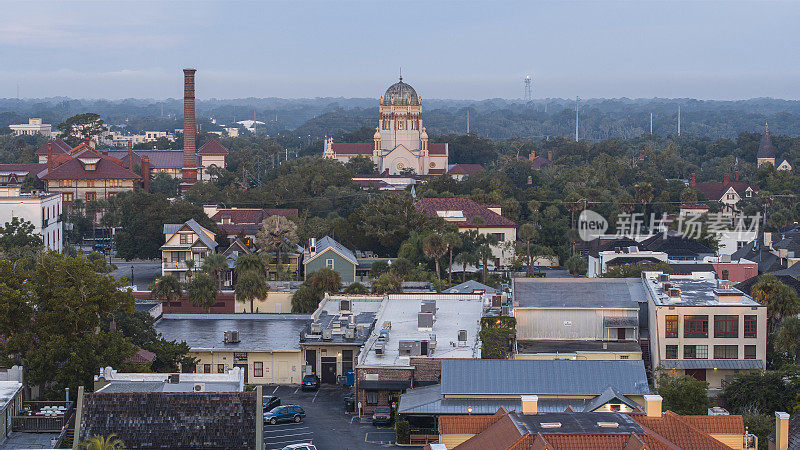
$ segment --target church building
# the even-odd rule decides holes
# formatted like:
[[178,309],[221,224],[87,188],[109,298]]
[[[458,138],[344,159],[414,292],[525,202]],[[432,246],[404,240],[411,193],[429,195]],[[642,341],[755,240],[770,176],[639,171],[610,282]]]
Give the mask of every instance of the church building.
[[776,151],[773,144],[768,126],[768,124],[765,124],[765,130],[757,152],[757,167],[760,167],[765,164],[771,164],[778,170],[785,171],[792,170],[792,167],[788,161],[784,159],[776,158]]
[[422,102],[420,97],[412,86],[402,81],[401,76],[399,81],[389,87],[379,101],[379,121],[372,143],[335,143],[331,137],[325,140],[323,157],[336,159],[343,162],[359,156],[370,158],[377,166],[379,175],[441,175],[447,171],[449,150],[447,143],[429,143],[428,136],[422,123]]

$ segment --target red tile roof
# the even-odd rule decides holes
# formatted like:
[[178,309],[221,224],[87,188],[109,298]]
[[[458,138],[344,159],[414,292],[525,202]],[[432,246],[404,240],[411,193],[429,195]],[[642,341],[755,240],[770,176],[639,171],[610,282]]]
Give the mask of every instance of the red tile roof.
[[448,154],[448,143],[429,143],[428,147],[428,151],[430,155],[444,155]]
[[481,172],[485,170],[480,164],[456,164],[449,169],[448,173],[455,175],[473,175],[477,173]]
[[[43,180],[66,180],[89,179],[141,179],[141,177],[123,166],[123,162],[113,157],[107,156],[90,149],[79,150],[76,155],[70,156],[65,154],[59,156],[59,160],[65,160],[65,162],[59,164],[50,172],[39,177]],[[79,159],[88,159],[93,158],[98,159],[95,170],[86,170],[84,163]]]
[[544,157],[540,156],[536,156],[536,157],[531,160],[530,160],[532,164],[532,168],[535,170],[541,169],[542,167],[551,165],[554,163],[548,159]]
[[643,429],[645,433],[661,440],[664,440],[683,449],[708,450],[725,449],[729,447],[714,439],[705,432],[690,423],[671,411],[666,411],[661,417],[653,418],[640,414],[632,414],[630,417],[636,421]]
[[152,352],[143,349],[139,349],[136,354],[126,359],[125,362],[130,363],[137,364],[148,363],[154,360],[156,355]]
[[730,434],[743,435],[745,431],[742,415],[719,415],[715,416],[701,415],[685,415],[680,417],[690,424],[704,432],[710,434]]
[[24,175],[31,174],[35,176],[42,171],[47,169],[47,163],[23,163],[21,164],[0,164],[0,173],[6,174],[7,173],[13,173],[19,175]]
[[228,149],[221,144],[220,144],[216,139],[212,138],[202,146],[197,152],[197,154],[202,155],[226,155],[229,153]]
[[[629,442],[634,445],[629,448],[642,448],[644,445],[638,437],[634,434],[619,434],[615,435],[605,434],[567,434],[563,435],[555,434],[550,434],[544,435],[540,433],[536,435],[532,448],[536,449],[561,450],[620,450],[625,449]],[[529,449],[532,446],[519,448]],[[638,447],[634,444],[639,444]]]
[[453,416],[443,415],[439,417],[439,430],[440,434],[477,434],[483,431],[499,419],[502,415],[496,414],[491,416],[483,415],[455,415]]
[[[53,141],[52,150],[53,154],[65,153],[69,153],[72,149],[67,143],[60,138],[58,138]],[[45,156],[48,154],[47,143],[46,143],[35,152],[36,155]]]
[[483,431],[477,434],[455,447],[458,450],[478,450],[501,449],[509,449],[516,445],[525,434],[519,430],[512,419],[507,415],[503,415],[491,424]]
[[372,155],[374,143],[333,143],[332,147],[334,154],[339,155]]
[[731,181],[726,184],[723,182],[706,182],[690,184],[691,187],[704,194],[707,199],[712,200],[721,200],[725,193],[732,187],[737,193],[741,197],[745,198],[748,186],[757,192],[759,188],[740,181]]
[[512,221],[492,211],[485,206],[467,198],[422,198],[414,205],[418,210],[433,218],[438,216],[437,211],[462,211],[465,220],[450,222],[461,228],[473,228],[478,227],[472,222],[478,217],[483,219],[484,224],[480,225],[481,228],[490,227],[516,227],[517,225]]

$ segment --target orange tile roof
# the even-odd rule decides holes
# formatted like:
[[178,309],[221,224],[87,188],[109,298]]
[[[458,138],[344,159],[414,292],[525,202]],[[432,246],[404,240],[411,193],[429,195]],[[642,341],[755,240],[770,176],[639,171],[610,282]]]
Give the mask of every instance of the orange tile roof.
[[516,426],[511,418],[507,415],[503,415],[493,423],[484,431],[479,433],[454,448],[460,450],[491,450],[510,449],[513,447],[520,449],[526,448],[521,446],[520,440],[525,436]]
[[695,427],[708,434],[732,434],[743,435],[745,431],[742,415],[721,415],[715,416],[693,415],[685,415],[680,417]]
[[476,415],[460,416],[443,416],[439,416],[439,428],[440,434],[477,434],[483,431],[501,417],[496,415],[488,416],[485,415],[481,416]]
[[610,450],[637,449],[646,448],[644,443],[636,434],[598,435],[587,434],[583,435],[569,434],[565,435],[553,434],[544,435],[540,433],[536,435],[534,443],[527,447],[518,447],[521,449],[528,449],[532,448],[536,450],[542,449],[553,450]]
[[639,414],[632,414],[630,417],[638,423],[648,435],[673,444],[679,448],[699,450],[706,450],[727,449],[729,447],[714,439],[704,432],[683,419],[678,415],[670,411],[668,411],[659,418],[652,418]]

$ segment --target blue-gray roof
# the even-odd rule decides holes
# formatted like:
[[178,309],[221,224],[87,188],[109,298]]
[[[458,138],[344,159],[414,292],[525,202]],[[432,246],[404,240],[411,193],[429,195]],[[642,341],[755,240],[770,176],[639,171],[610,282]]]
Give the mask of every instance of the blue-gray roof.
[[624,395],[642,395],[650,393],[643,360],[611,360],[603,361],[581,360],[492,360],[470,359],[443,359],[441,378],[442,394],[502,394],[523,395],[527,394],[546,395],[599,395],[609,387],[613,387]]
[[[192,350],[262,351],[284,351],[299,350],[300,334],[310,320],[309,315],[288,315],[274,314],[266,317],[260,314],[245,318],[235,317],[243,315],[220,315],[216,318],[189,318],[190,315],[166,315],[155,324],[155,329],[168,340],[185,341]],[[226,344],[224,340],[224,331],[239,331],[240,343]]]
[[593,399],[585,405],[583,411],[591,412],[614,400],[619,400],[613,403],[623,403],[635,410],[639,405],[628,398],[613,387],[608,387],[603,393]]
[[474,293],[477,289],[477,291],[482,290],[489,294],[495,294],[499,290],[478,282],[474,280],[469,280],[465,282],[452,287],[443,291],[445,293]]
[[330,249],[334,250],[342,255],[346,259],[347,259],[357,266],[358,265],[358,261],[353,252],[329,236],[326,236],[320,239],[315,242],[316,250],[315,254],[311,255],[308,249],[303,249],[303,263],[306,264],[316,258],[327,250]]
[[641,279],[635,278],[614,279],[610,278],[532,278],[514,280],[514,300],[522,307],[547,308],[572,308],[576,307],[591,308],[607,307],[614,308],[638,308],[638,302],[647,302],[647,297]]
[[164,234],[176,234],[184,225],[189,227],[197,235],[199,240],[207,247],[213,251],[218,245],[215,240],[209,237],[205,232],[214,233],[202,226],[194,219],[190,219],[182,224],[163,224],[163,230]]
[[763,360],[753,359],[742,360],[734,359],[692,359],[688,360],[685,359],[681,360],[661,360],[660,364],[663,368],[670,369],[738,369],[765,369]]

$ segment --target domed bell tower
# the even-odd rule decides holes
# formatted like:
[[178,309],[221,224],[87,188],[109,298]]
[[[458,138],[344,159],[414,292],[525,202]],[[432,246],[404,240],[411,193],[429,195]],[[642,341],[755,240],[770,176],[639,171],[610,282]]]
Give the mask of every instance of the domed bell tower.
[[422,127],[421,112],[421,99],[412,86],[402,81],[402,76],[398,82],[390,86],[380,100],[379,108],[380,116],[379,131],[381,135],[380,142],[381,150],[390,151],[401,145],[411,151],[421,151],[421,131]]

